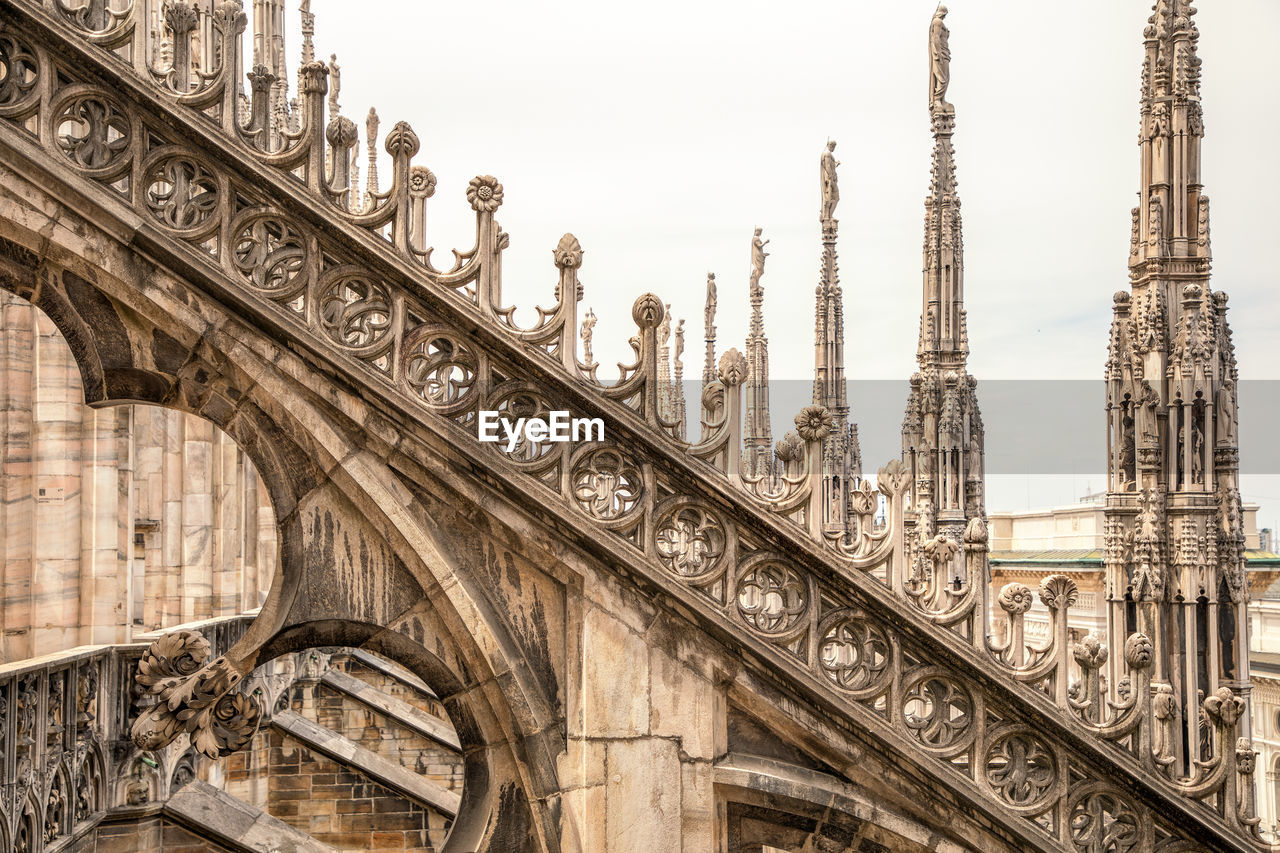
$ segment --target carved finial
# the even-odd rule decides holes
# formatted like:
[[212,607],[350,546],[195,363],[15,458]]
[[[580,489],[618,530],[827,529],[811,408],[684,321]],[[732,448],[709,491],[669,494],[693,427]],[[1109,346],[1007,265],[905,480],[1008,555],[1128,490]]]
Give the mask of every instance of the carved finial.
[[566,233],[562,237],[553,252],[555,264],[558,269],[575,269],[581,266],[584,251],[576,237],[571,233]]
[[402,158],[410,159],[420,151],[420,140],[407,122],[401,121],[395,124],[391,132],[387,135],[384,146],[387,153],[395,159]]
[[633,305],[633,319],[641,329],[655,328],[662,322],[665,312],[662,301],[653,293],[646,293],[638,297]]
[[748,366],[746,358],[735,348],[730,348],[721,357],[718,369],[718,377],[725,386],[739,386],[746,380],[748,373]]

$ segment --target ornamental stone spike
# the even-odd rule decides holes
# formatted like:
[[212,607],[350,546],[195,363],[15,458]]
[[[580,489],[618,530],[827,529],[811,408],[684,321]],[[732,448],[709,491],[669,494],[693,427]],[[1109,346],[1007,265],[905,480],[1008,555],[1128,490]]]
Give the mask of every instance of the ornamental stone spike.
[[[1165,724],[1172,727],[1165,743],[1171,773],[1186,775],[1208,757],[1199,739],[1199,698],[1224,689],[1248,697],[1249,648],[1241,499],[1238,478],[1236,360],[1226,315],[1227,295],[1213,292],[1210,283],[1209,207],[1200,167],[1204,132],[1195,10],[1186,0],[1157,0],[1144,31],[1140,78],[1139,201],[1132,213],[1127,289],[1116,293],[1106,366],[1108,483],[1104,541],[1111,647],[1119,647],[1137,631],[1153,643],[1152,679],[1171,708]],[[1124,676],[1124,667],[1113,658],[1108,676],[1113,684]],[[1248,734],[1250,715],[1241,718],[1241,733]]]
[[823,441],[822,462],[822,527],[827,533],[846,538],[851,534],[853,521],[849,513],[850,496],[861,480],[861,471],[856,449],[855,430],[850,423],[844,363],[843,295],[839,285],[837,251],[838,222],[833,216],[839,197],[837,168],[840,164],[835,158],[836,141],[829,139],[820,156],[820,178],[821,200],[819,221],[822,243],[819,283],[815,293],[815,312],[814,373],[812,403],[829,411],[836,426]]
[[[944,99],[950,76],[949,33],[945,25],[946,7],[939,6],[929,27],[929,117],[934,138],[929,195],[925,199],[922,306],[917,359],[920,372],[912,379],[903,426],[903,460],[912,471],[914,509],[907,514],[908,542],[917,543],[926,531],[920,525],[937,526],[933,533],[959,543],[972,518],[985,518],[984,477],[984,432],[976,395],[976,381],[967,374],[968,347],[965,337],[963,237],[952,140],[956,109]],[[985,590],[984,578],[966,579]]]
[[744,421],[744,473],[750,477],[771,478],[774,469],[770,418],[768,341],[765,335],[762,310],[763,288],[760,282],[768,253],[763,250],[768,241],[761,238],[762,228],[756,227],[751,243],[751,259],[752,269],[749,280],[750,323],[745,349],[750,375],[744,390],[745,408]]

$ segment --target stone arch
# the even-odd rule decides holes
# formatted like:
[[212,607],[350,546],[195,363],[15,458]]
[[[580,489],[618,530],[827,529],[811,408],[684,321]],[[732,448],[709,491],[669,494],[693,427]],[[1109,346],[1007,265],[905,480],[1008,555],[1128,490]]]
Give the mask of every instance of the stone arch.
[[731,753],[717,763],[715,770],[717,796],[726,817],[726,844],[728,853],[756,853],[762,849],[796,850],[865,849],[888,850],[916,853],[931,851],[958,853],[970,849],[963,840],[943,835],[886,802],[869,798],[857,787],[828,774],[782,760]]
[[1272,771],[1269,775],[1271,789],[1270,794],[1272,798],[1273,820],[1280,822],[1280,755],[1276,755],[1272,763]]
[[71,818],[73,807],[73,794],[70,780],[71,774],[65,762],[61,762],[52,777],[45,798],[42,842],[47,846],[68,833],[72,825]]
[[75,776],[76,784],[72,806],[72,827],[107,807],[105,769],[107,765],[101,744],[96,738],[86,745],[84,755],[80,760]]
[[171,795],[176,792],[193,779],[197,778],[199,754],[193,746],[186,750],[175,760],[168,779],[168,787]]
[[291,627],[272,638],[261,650],[260,662],[315,647],[363,648],[399,664],[423,680],[445,707],[459,739],[464,766],[462,802],[444,849],[448,853],[473,850],[518,851],[527,849],[530,827],[517,780],[491,730],[497,721],[480,684],[470,684],[424,644],[414,637],[414,621],[411,617],[392,627],[342,620],[317,621]]
[[[411,518],[403,510],[414,498],[391,474],[385,462],[394,445],[364,421],[369,408],[350,386],[330,381],[330,375],[196,288],[217,289],[189,266],[178,277],[66,208],[38,228],[43,212],[0,220],[0,285],[44,310],[66,338],[84,380],[86,398],[93,406],[143,402],[197,414],[225,431],[253,461],[276,509],[279,555],[271,589],[258,617],[232,649],[190,677],[215,680],[224,696],[260,662],[264,645],[283,650],[301,636],[323,636],[323,623],[386,625],[406,601],[429,600],[433,620],[447,626],[435,635],[452,637],[457,652],[448,667],[460,673],[476,724],[470,741],[486,758],[487,770],[472,761],[466,775],[460,824],[473,830],[453,832],[446,850],[558,849],[557,756],[564,750],[562,726],[529,673],[534,670],[504,624],[479,599],[477,581],[458,572],[456,553],[438,524],[422,514]],[[381,560],[386,578],[368,591],[334,582],[334,534],[360,543],[359,560]],[[387,655],[412,669],[425,667],[389,637],[378,640],[389,644]]]
[[43,829],[41,817],[41,812],[32,796],[29,793],[19,805],[19,811],[16,817],[13,841],[13,847],[14,853],[33,853],[43,848],[44,844],[42,835]]

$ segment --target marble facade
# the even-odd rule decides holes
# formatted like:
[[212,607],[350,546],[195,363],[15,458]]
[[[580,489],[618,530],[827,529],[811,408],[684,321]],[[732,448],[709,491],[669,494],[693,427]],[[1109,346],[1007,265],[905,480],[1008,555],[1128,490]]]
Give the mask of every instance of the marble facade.
[[133,633],[234,614],[259,607],[269,588],[277,554],[274,512],[252,464],[223,431],[193,415],[147,406],[89,407],[70,347],[48,318],[28,303],[5,292],[0,297],[0,428],[0,563],[3,567],[2,661],[21,660],[89,644],[129,643]]

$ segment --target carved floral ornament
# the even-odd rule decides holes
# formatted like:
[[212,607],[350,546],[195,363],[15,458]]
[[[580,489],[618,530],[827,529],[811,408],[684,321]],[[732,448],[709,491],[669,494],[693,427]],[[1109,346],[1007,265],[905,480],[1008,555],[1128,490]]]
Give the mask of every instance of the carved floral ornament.
[[503,187],[495,177],[488,175],[474,177],[469,183],[466,193],[467,200],[473,210],[479,213],[491,213],[495,211],[501,206],[503,199]]
[[213,759],[243,749],[257,730],[262,711],[253,697],[231,692],[243,677],[222,657],[205,667],[204,662],[210,654],[210,643],[198,632],[183,630],[166,635],[151,645],[139,663],[137,681],[153,703],[134,723],[132,735],[138,747],[145,750],[157,749],[169,743],[181,733],[186,732],[197,750]]

